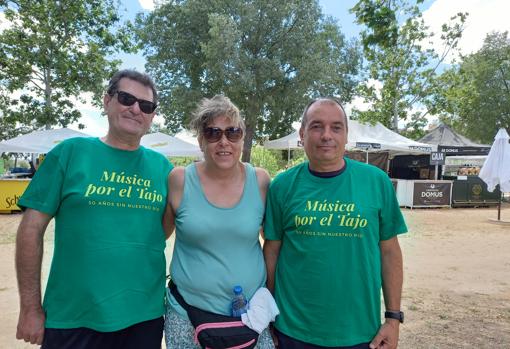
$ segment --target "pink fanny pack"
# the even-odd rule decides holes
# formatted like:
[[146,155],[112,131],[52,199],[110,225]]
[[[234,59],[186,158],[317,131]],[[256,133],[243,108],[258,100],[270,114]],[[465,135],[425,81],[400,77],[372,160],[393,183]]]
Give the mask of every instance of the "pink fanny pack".
[[178,291],[176,285],[170,280],[168,286],[171,293],[177,301],[187,312],[189,318],[195,329],[195,342],[199,343],[202,348],[207,349],[253,349],[257,343],[258,333],[244,325],[239,317],[234,317],[217,314],[202,310],[186,303]]

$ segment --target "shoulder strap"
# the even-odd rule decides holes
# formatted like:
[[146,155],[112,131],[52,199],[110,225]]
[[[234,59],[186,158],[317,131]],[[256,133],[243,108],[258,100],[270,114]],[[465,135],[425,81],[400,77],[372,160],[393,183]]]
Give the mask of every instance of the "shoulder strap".
[[179,292],[174,282],[170,279],[168,283],[168,285],[170,292],[174,297],[179,304],[180,305],[188,312],[190,309],[190,305],[185,302],[185,301]]

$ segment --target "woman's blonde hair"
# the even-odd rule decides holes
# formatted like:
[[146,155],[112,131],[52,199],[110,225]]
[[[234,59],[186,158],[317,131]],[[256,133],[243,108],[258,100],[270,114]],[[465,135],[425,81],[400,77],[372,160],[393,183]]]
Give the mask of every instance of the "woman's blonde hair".
[[198,136],[202,135],[204,127],[210,124],[216,117],[224,116],[231,120],[237,127],[241,127],[244,133],[245,129],[245,123],[241,116],[238,108],[233,104],[229,98],[223,95],[216,95],[211,98],[203,98],[199,103],[196,110],[192,114],[192,119],[189,125],[191,130]]

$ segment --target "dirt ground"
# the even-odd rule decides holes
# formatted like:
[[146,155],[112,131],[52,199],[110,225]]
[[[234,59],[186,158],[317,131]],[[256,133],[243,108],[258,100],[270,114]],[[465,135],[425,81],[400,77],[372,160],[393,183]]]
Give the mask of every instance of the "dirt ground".
[[[399,348],[422,348],[426,349],[445,348],[510,348],[510,224],[505,225],[491,223],[489,219],[498,217],[496,208],[467,208],[463,209],[427,209],[403,210],[409,227],[409,233],[401,236],[400,240],[404,256],[405,278],[402,304],[406,315],[406,322],[401,328],[401,338]],[[0,348],[35,348],[15,339],[18,306],[17,291],[14,270],[14,249],[15,231],[20,219],[20,214],[10,215],[0,215],[0,315]],[[46,238],[43,279],[46,280],[53,244],[53,225],[50,225]],[[510,204],[502,208],[502,219],[510,221]]]

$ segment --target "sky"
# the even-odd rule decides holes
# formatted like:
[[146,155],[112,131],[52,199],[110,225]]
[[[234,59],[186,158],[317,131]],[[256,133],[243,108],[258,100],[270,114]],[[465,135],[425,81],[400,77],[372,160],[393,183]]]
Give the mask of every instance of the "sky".
[[[486,34],[492,31],[510,31],[510,22],[507,17],[510,12],[510,0],[425,0],[421,7],[424,20],[432,32],[440,33],[441,25],[447,21],[458,12],[468,12],[469,14],[463,36],[459,44],[460,51],[464,54],[474,53],[481,48]],[[349,13],[349,9],[354,6],[357,0],[318,0],[324,14],[334,17],[340,25],[342,31],[347,38],[357,37],[362,28],[355,23],[355,16]],[[83,131],[95,136],[105,135],[107,129],[106,117],[102,116],[100,111],[88,102],[84,104],[76,102],[83,115],[79,122],[87,126]],[[132,19],[139,11],[151,11],[154,7],[154,0],[122,0],[121,9],[125,19]],[[130,55],[122,54],[117,57],[123,61],[121,68],[134,68],[140,71],[144,71],[144,58],[140,55]],[[440,47],[440,40],[437,36],[431,46]],[[0,31],[4,25],[1,12],[0,14]],[[155,117],[156,122],[163,123],[163,118]],[[449,56],[447,62],[451,62],[455,57]],[[357,105],[362,103],[358,100],[354,100]],[[70,128],[77,128],[77,123]],[[90,101],[91,95],[85,98]]]

